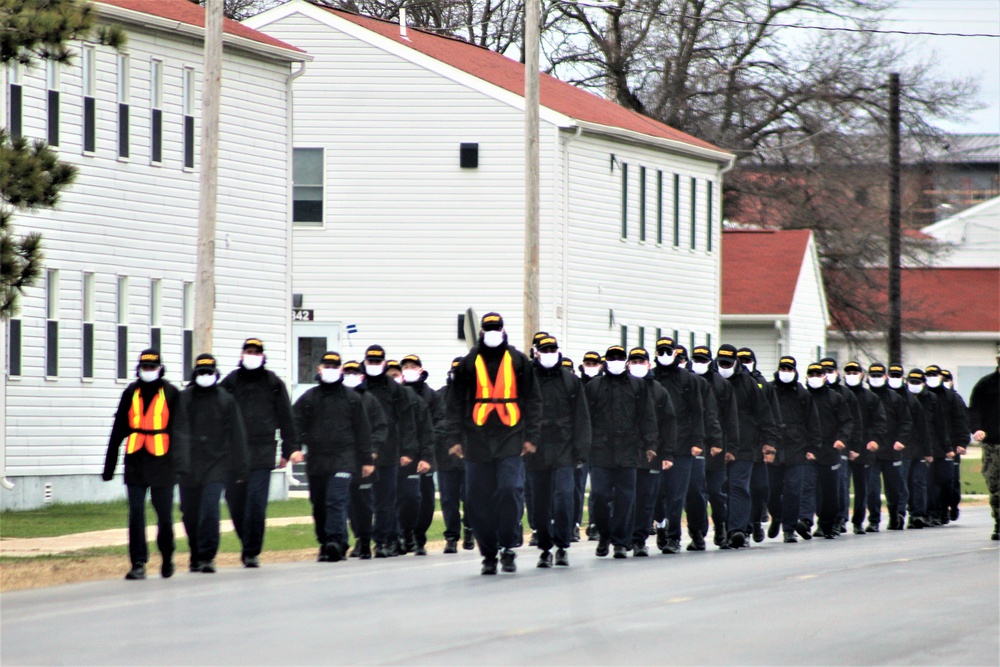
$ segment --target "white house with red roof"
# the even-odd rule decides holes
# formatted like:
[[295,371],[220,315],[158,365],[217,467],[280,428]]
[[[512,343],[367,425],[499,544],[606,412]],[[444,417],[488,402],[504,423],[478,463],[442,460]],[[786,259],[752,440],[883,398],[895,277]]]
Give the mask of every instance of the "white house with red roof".
[[726,229],[722,235],[722,342],[754,349],[760,371],[768,376],[776,370],[779,357],[786,355],[795,356],[802,376],[807,364],[817,361],[826,355],[827,340],[826,333],[830,321],[815,241],[811,230]]
[[[42,279],[26,291],[19,314],[3,326],[3,368],[0,374],[0,475],[14,482],[14,489],[0,491],[3,509],[123,496],[122,482],[102,483],[100,477],[113,415],[124,387],[133,379],[139,352],[148,347],[160,348],[170,381],[181,383],[192,363],[192,328],[197,230],[204,9],[185,0],[94,0],[98,22],[119,24],[127,33],[127,44],[119,51],[91,42],[70,44],[76,58],[69,65],[45,64],[1,70],[3,125],[17,136],[48,141],[62,160],[79,168],[78,180],[63,192],[57,209],[15,215],[15,233],[41,232],[45,262]],[[301,50],[236,22],[226,20],[223,55],[214,351],[224,372],[236,364],[244,338],[253,335],[266,341],[269,367],[287,378],[290,329],[290,81],[308,58]]]
[[[311,383],[314,353],[323,351],[309,339],[335,340],[346,358],[359,357],[368,343],[381,343],[392,358],[418,352],[436,383],[442,383],[450,358],[467,351],[458,322],[467,309],[502,312],[511,341],[522,346],[524,190],[524,67],[517,61],[460,40],[295,0],[248,19],[246,24],[305,50],[316,58],[294,85],[295,209],[293,291],[312,320],[297,328],[298,381]],[[544,74],[541,78],[541,164],[540,323],[578,363],[583,352],[619,343],[652,346],[658,333],[675,333],[690,344],[718,340],[719,266],[722,173],[732,164],[732,154]]]

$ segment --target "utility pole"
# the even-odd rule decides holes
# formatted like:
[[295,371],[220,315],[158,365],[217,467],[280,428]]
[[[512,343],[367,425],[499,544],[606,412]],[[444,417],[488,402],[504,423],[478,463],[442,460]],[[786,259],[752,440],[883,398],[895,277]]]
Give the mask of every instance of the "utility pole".
[[902,364],[901,317],[901,243],[900,228],[901,224],[900,183],[901,162],[900,149],[900,78],[898,73],[891,73],[889,83],[889,165],[890,169],[889,206],[889,266],[888,289],[889,318],[888,337],[888,351],[889,363]]
[[194,350],[196,354],[211,352],[213,344],[215,297],[215,242],[216,238],[219,144],[223,19],[223,0],[206,0],[206,24],[204,38],[204,69],[201,112],[201,139],[199,185],[199,214],[194,323]]
[[539,51],[540,25],[540,0],[526,0],[525,7],[525,221],[524,248],[524,291],[523,295],[525,350],[529,350],[534,333],[539,329],[540,310],[539,295],[539,221],[540,213],[539,176]]

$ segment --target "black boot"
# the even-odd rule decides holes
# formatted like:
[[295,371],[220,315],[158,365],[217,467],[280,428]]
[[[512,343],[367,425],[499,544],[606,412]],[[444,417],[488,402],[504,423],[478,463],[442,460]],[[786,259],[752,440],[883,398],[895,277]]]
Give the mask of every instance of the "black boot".
[[801,537],[805,540],[812,540],[812,535],[810,531],[812,525],[804,520],[799,520],[795,525],[795,532]]
[[540,555],[537,565],[538,568],[551,568],[553,564],[553,556],[551,551],[543,551]]
[[175,566],[172,557],[164,557],[161,567],[161,576],[164,578],[168,578],[172,577],[175,571]]
[[471,550],[475,549],[475,541],[472,529],[468,527],[464,529],[464,533],[462,547],[465,550]]
[[500,558],[502,571],[506,573],[512,573],[516,572],[516,562],[515,564],[516,554],[512,549],[506,548],[501,551]]
[[454,538],[447,538],[444,550],[444,554],[453,554],[458,552],[457,544],[457,540]]
[[776,518],[772,518],[767,531],[767,537],[772,539],[777,537],[781,531],[781,526],[780,522]]
[[146,570],[144,562],[134,562],[131,568],[125,576],[125,580],[142,580],[146,578]]
[[728,537],[728,544],[731,549],[739,549],[746,545],[746,535],[741,531],[735,531]]
[[359,558],[362,560],[367,560],[372,558],[372,553],[369,539],[361,540],[361,544]]
[[706,551],[706,544],[704,538],[699,531],[693,531],[689,533],[691,541],[685,550],[690,551]]
[[656,535],[656,545],[659,550],[663,551],[666,547],[668,542],[667,531],[667,527],[657,527],[655,531]]
[[798,540],[794,531],[784,531],[784,543],[797,543]]
[[755,522],[753,525],[752,535],[753,541],[759,543],[764,541],[765,537],[764,531],[760,522]]
[[713,541],[715,545],[721,548],[727,545],[727,541],[726,522],[720,522],[715,525]]
[[498,562],[496,557],[491,558],[484,558],[482,563],[481,575],[497,575],[497,570]]
[[555,555],[555,566],[568,567],[569,563],[568,555],[566,550],[562,548],[558,548]]

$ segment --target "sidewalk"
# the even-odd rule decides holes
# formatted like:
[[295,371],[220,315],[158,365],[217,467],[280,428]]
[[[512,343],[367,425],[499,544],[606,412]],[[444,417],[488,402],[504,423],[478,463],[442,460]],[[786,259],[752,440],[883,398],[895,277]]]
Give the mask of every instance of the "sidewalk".
[[[39,538],[12,538],[0,539],[0,556],[11,557],[29,557],[51,555],[87,549],[124,545],[128,543],[127,527],[113,529]],[[312,523],[312,516],[268,518],[265,524],[269,527],[273,527]],[[147,540],[155,542],[157,529],[155,525],[147,527]],[[221,522],[220,532],[233,532],[232,521],[225,520]],[[174,527],[175,535],[181,536],[185,534],[182,523],[176,523]]]

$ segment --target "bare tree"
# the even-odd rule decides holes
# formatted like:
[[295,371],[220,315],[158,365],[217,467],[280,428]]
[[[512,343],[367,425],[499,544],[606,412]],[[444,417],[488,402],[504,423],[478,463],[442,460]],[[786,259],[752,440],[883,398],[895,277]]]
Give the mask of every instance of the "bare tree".
[[[223,12],[226,18],[241,21],[281,4],[286,0],[223,0]],[[195,0],[199,4],[204,5],[206,0]]]

